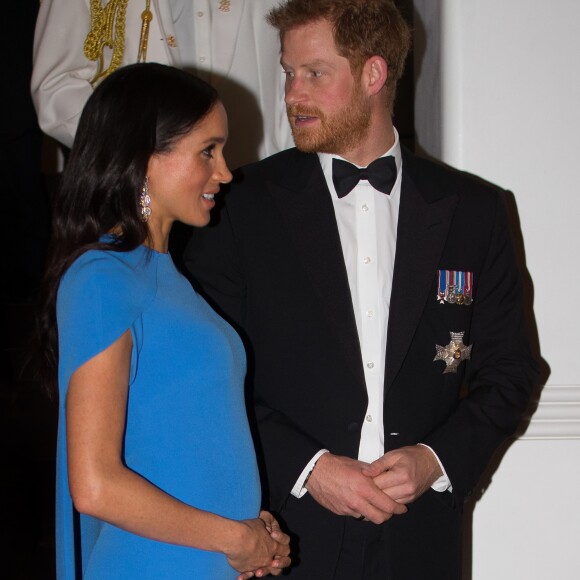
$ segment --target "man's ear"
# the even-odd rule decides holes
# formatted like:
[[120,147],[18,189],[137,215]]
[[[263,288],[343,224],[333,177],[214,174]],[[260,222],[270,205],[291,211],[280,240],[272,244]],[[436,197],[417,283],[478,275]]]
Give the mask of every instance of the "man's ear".
[[381,56],[376,55],[369,58],[363,66],[362,76],[367,93],[370,96],[378,94],[385,85],[388,77],[388,69],[386,61]]

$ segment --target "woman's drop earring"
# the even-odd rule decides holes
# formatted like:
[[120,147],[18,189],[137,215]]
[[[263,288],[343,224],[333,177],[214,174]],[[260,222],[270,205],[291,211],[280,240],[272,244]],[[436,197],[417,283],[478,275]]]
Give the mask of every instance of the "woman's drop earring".
[[152,212],[150,205],[151,199],[149,193],[148,180],[148,176],[146,176],[139,198],[140,211],[141,215],[140,218],[142,222],[147,222]]

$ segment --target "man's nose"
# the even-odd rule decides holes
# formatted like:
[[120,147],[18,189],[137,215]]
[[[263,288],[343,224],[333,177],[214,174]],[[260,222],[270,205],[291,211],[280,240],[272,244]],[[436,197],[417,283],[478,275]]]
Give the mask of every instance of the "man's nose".
[[285,87],[285,101],[287,105],[292,105],[304,101],[307,97],[303,81],[297,77],[291,79],[287,79]]

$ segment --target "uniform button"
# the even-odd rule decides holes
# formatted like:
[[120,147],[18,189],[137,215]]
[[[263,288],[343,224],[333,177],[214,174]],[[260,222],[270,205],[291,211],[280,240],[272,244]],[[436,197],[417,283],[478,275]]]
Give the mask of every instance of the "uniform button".
[[361,208],[363,212],[368,212],[369,209],[367,205],[365,204],[361,206],[363,207]]
[[370,318],[374,316],[374,311],[372,310],[367,310],[366,312],[366,316]]
[[373,369],[375,365],[374,366],[374,362],[368,362],[366,366],[368,367],[366,368]]
[[202,18],[204,16],[204,12],[203,11],[199,11],[196,13],[197,17]]
[[368,264],[371,263],[371,258],[369,257],[365,257],[363,260],[364,264]]
[[371,416],[370,414],[365,417],[367,418],[365,418],[367,422],[372,422],[373,420],[372,414]]

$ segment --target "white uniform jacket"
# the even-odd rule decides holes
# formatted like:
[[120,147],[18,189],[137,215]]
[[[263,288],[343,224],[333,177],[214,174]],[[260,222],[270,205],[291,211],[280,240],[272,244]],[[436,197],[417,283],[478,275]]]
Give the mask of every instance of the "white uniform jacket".
[[[265,157],[293,145],[284,105],[284,80],[279,61],[279,43],[276,31],[264,20],[267,12],[277,4],[277,0],[232,0],[220,3],[215,0],[151,0],[150,8],[153,14],[148,38],[147,61],[172,65],[194,71],[217,88],[228,112],[231,138],[225,153],[231,168]],[[31,85],[33,99],[42,130],[68,147],[72,145],[81,110],[92,91],[91,81],[97,70],[97,62],[88,60],[83,51],[84,41],[90,29],[90,13],[89,0],[44,0],[41,4],[36,27],[34,47],[34,67]],[[141,14],[145,8],[145,0],[129,0],[126,12],[124,65],[137,62],[141,29]],[[110,60],[110,49],[105,58],[106,66]],[[193,37],[183,38],[190,29]]]

